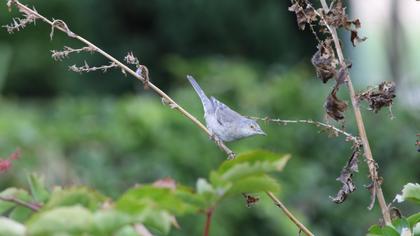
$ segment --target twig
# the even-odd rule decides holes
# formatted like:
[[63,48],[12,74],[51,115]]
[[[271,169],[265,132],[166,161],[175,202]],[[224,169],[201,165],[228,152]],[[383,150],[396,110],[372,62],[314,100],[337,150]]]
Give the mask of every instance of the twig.
[[[363,147],[369,170],[371,180],[375,183],[374,186],[376,189],[376,194],[382,213],[384,220],[387,225],[391,225],[391,220],[389,210],[386,203],[380,184],[381,180],[378,175],[376,163],[373,158],[369,142],[367,136],[362,116],[355,91],[350,77],[349,73],[346,73],[346,81],[349,91],[354,112],[355,117]],[[340,63],[345,70],[347,70],[345,60],[336,29],[332,26],[329,26],[324,18],[324,22],[328,29],[331,33],[335,46],[336,52],[338,56]],[[329,8],[325,0],[320,0],[322,6],[325,12],[329,12]]]
[[293,215],[287,208],[274,194],[270,192],[266,192],[266,193],[271,199],[275,204],[277,206],[284,212],[291,221],[295,223],[298,228],[308,236],[314,236],[314,234],[310,231]]
[[318,121],[310,120],[292,120],[274,119],[268,118],[252,117],[253,119],[271,122],[283,124],[285,125],[291,123],[296,124],[301,123],[306,124],[310,124],[319,127],[323,127],[328,130],[332,131],[336,136],[341,135],[345,136],[347,141],[352,141],[355,146],[357,146],[361,145],[361,141],[359,137],[354,136],[351,134],[332,125],[326,124]]
[[214,207],[210,207],[206,212],[206,220],[205,224],[204,231],[203,235],[205,236],[209,236],[210,231],[210,227],[213,213],[215,208]]
[[13,196],[0,196],[0,200],[8,202],[12,202],[18,205],[22,206],[31,210],[34,212],[35,212],[39,211],[41,207],[39,205],[26,202],[23,201]]
[[[52,21],[43,16],[36,11],[28,7],[21,3],[17,0],[9,0],[7,3],[8,6],[13,5],[17,6],[22,13],[28,14],[49,24],[52,28],[51,37],[55,28],[67,34],[69,37],[77,39],[85,44],[94,51],[102,55],[118,66],[125,73],[127,72],[140,81],[145,82],[143,77],[139,75],[134,71],[124,64],[86,39],[80,36],[69,30],[67,26],[63,21],[59,20],[54,20]],[[194,123],[201,129],[211,138],[211,132],[196,118],[179,105],[168,95],[152,83],[147,81],[147,86],[151,89],[164,100],[183,115]],[[234,152],[229,149],[224,143],[218,143],[217,145],[231,158],[235,156]]]

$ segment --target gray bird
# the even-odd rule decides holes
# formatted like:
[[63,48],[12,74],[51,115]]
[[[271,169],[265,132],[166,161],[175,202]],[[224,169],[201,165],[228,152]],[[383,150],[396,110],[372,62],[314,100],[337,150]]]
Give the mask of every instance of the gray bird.
[[219,101],[213,97],[208,98],[204,92],[192,76],[188,75],[187,78],[200,98],[203,105],[204,111],[204,116],[206,123],[207,127],[211,133],[213,138],[217,141],[232,141],[251,136],[260,134],[261,135],[267,135],[260,127],[256,121],[243,116],[229,108],[228,106]]

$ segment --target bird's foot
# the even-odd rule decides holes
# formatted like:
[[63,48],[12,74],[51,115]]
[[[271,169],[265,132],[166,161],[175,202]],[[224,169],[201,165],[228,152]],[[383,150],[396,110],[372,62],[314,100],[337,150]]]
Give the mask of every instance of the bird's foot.
[[215,135],[214,134],[210,136],[213,141],[218,145],[220,149],[227,153],[228,157],[228,158],[226,159],[231,160],[235,159],[236,155],[235,153],[226,146],[222,140]]

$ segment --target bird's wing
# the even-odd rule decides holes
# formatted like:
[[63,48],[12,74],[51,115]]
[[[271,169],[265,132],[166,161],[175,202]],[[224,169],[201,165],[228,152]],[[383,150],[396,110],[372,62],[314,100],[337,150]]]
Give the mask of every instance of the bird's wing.
[[223,103],[217,100],[216,98],[212,97],[210,98],[214,106],[215,110],[215,114],[218,122],[222,125],[228,125],[229,123],[233,123],[243,118],[240,114],[236,112]]

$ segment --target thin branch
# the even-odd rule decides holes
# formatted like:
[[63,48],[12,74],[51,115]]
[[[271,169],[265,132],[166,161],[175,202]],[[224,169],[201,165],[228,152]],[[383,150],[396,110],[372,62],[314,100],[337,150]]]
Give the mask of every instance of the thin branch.
[[330,131],[336,136],[342,135],[345,136],[347,141],[352,141],[355,146],[357,146],[361,145],[361,141],[359,137],[354,136],[351,134],[332,125],[331,125],[317,121],[311,120],[293,120],[273,119],[269,118],[251,117],[254,119],[264,121],[277,123],[285,125],[290,123],[295,124],[300,124],[300,123],[313,125],[317,127],[322,127]]
[[210,207],[206,212],[206,220],[205,224],[204,231],[203,235],[205,236],[209,236],[212,217],[215,208],[214,207]]
[[[143,82],[143,83],[147,83],[147,87],[151,89],[159,96],[168,104],[183,115],[190,120],[206,133],[211,138],[211,133],[197,118],[192,115],[179,105],[168,95],[151,82],[147,81],[141,76],[124,64],[92,43],[86,39],[80,36],[69,30],[68,26],[64,22],[60,20],[54,20],[52,21],[43,16],[36,11],[31,9],[18,1],[19,0],[10,0],[6,3],[9,6],[14,4],[22,13],[28,14],[47,23],[47,24],[51,25],[52,29],[50,36],[52,38],[55,28],[65,33],[70,37],[78,40],[82,42],[96,52],[102,55],[108,59],[113,63],[120,67],[123,73],[128,73],[137,79]],[[235,157],[235,153],[228,148],[223,142],[219,142],[215,144],[217,144],[221,150],[223,150],[227,154],[230,159]]]
[[29,209],[35,212],[39,211],[41,207],[37,204],[36,204],[25,202],[13,196],[0,196],[0,200],[8,202],[11,202],[21,206]]
[[[384,220],[387,225],[391,224],[391,220],[389,211],[380,185],[381,179],[378,175],[376,162],[374,161],[369,142],[367,136],[362,116],[356,94],[349,73],[346,73],[346,81],[349,91],[354,112],[355,117],[363,147],[369,170],[371,179],[374,183],[374,188],[376,188],[376,194],[382,213]],[[346,65],[345,60],[336,29],[332,26],[329,26],[327,22],[322,18],[329,31],[330,31],[335,45],[336,52],[338,56],[341,66],[347,70],[348,70]],[[320,0],[322,6],[325,12],[329,12],[329,8],[325,0]]]
[[277,206],[281,209],[292,222],[294,222],[297,227],[308,236],[314,236],[314,234],[310,231],[294,216],[280,200],[271,192],[266,192],[266,193],[271,199],[275,204]]

